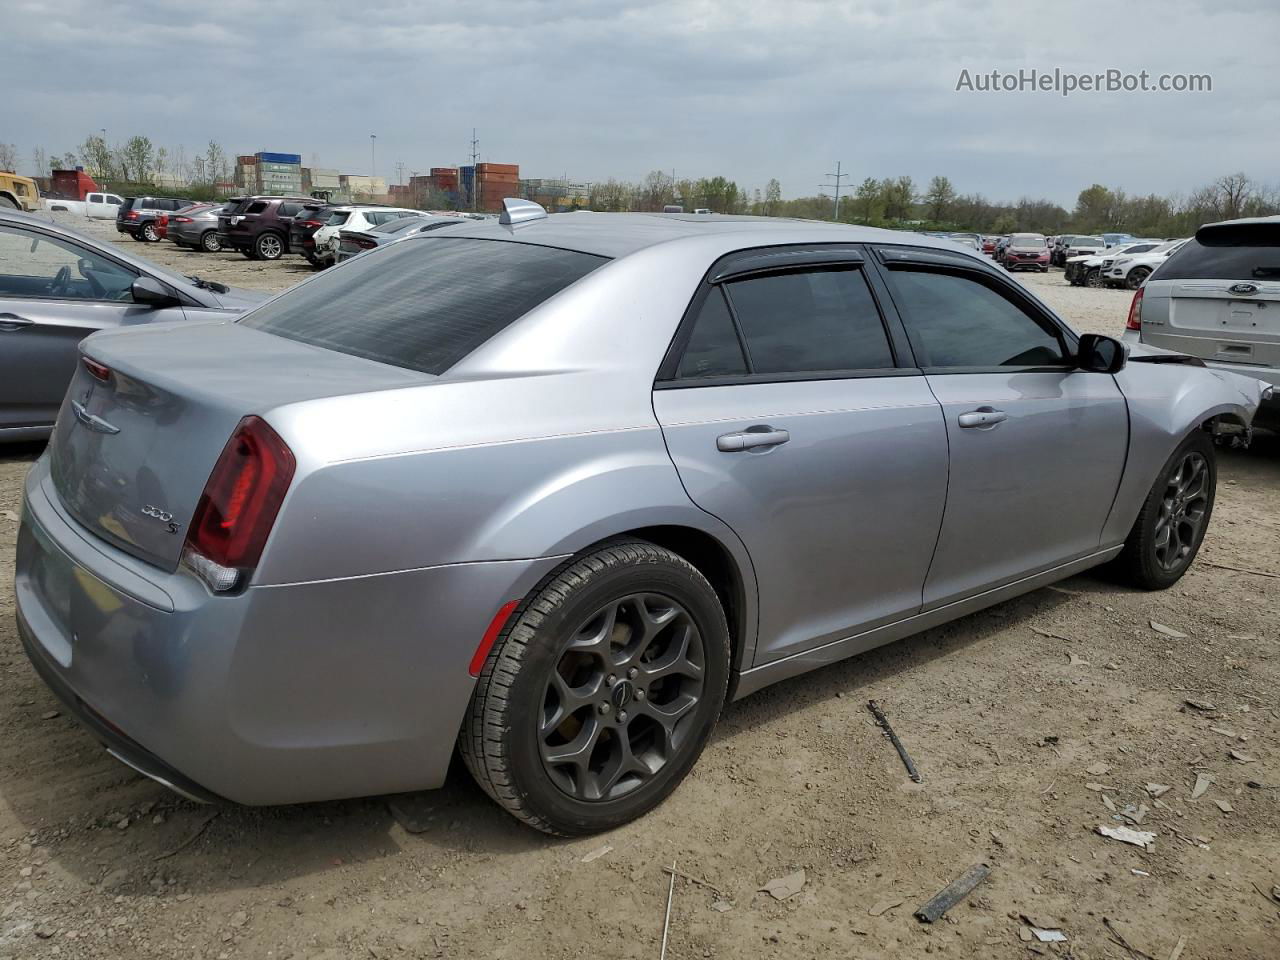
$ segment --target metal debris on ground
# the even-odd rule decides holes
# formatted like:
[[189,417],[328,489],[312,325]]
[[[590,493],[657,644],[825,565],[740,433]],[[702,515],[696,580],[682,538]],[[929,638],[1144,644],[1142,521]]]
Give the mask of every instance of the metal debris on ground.
[[1245,754],[1234,749],[1229,751],[1231,757],[1238,762],[1243,763],[1249,763],[1256,762],[1256,758]]
[[174,847],[153,857],[153,862],[168,858],[178,853],[192,844],[200,837],[211,823],[219,816],[221,811],[215,810],[206,816],[186,838]]
[[1184,639],[1188,638],[1188,634],[1153,620],[1148,621],[1152,629],[1158,633],[1174,639]]
[[1183,701],[1186,705],[1203,712],[1213,712],[1217,711],[1216,705],[1209,701],[1188,698]]
[[772,879],[762,886],[758,891],[767,893],[777,900],[782,901],[791,897],[800,892],[806,881],[806,871],[802,869],[793,873],[777,878]]
[[661,941],[660,960],[666,960],[671,916],[677,865],[674,859],[670,869],[668,900],[667,900]]
[[1212,802],[1224,813],[1230,813],[1234,811],[1234,809],[1231,803],[1225,800],[1220,799],[1216,799]]
[[877,917],[903,904],[904,900],[900,898],[892,898],[877,902],[867,911],[870,916]]
[[1150,850],[1155,841],[1157,834],[1149,831],[1140,831],[1121,826],[1117,827],[1112,827],[1104,825],[1095,826],[1095,832],[1105,837]]
[[1119,816],[1123,817],[1135,825],[1141,825],[1149,812],[1149,808],[1144,804],[1140,804],[1136,805],[1131,803],[1127,805],[1119,811]]
[[1198,772],[1197,777],[1190,796],[1190,800],[1196,800],[1203,796],[1210,786],[1214,781],[1213,775]]
[[969,868],[914,912],[914,916],[922,922],[929,923],[936,922],[952,907],[964,898],[990,874],[990,866],[985,863],[977,863]]
[[612,845],[606,844],[591,851],[580,858],[580,862],[584,864],[589,863],[604,856],[613,850]]
[[1067,942],[1067,937],[1061,930],[1055,929],[1045,929],[1033,927],[1030,930],[1039,942]]
[[663,867],[664,872],[672,873],[676,876],[681,878],[696,885],[701,886],[711,891],[723,899],[729,899],[726,893],[704,878],[691,875],[673,868]]
[[877,701],[873,699],[868,702],[868,707],[876,721],[893,745],[901,758],[911,779],[917,783],[922,782],[922,777],[918,772],[911,758],[897,736]]

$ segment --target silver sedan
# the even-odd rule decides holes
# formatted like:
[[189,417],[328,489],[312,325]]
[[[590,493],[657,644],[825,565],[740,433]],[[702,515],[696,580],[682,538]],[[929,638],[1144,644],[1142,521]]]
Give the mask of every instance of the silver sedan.
[[501,222],[420,234],[299,285],[241,318],[99,334],[88,340],[50,448],[28,475],[17,562],[18,625],[32,662],[56,693],[127,764],[193,797],[273,804],[438,787],[456,747],[481,786],[510,813],[542,831],[574,835],[610,828],[650,810],[674,789],[698,758],[726,701],[1100,565],[1148,590],[1175,584],[1196,555],[1215,504],[1215,436],[1245,438],[1264,385],[1164,351],[1127,352],[1113,339],[1075,333],[1015,280],[952,241],[841,225],[684,215],[546,214],[511,200]]

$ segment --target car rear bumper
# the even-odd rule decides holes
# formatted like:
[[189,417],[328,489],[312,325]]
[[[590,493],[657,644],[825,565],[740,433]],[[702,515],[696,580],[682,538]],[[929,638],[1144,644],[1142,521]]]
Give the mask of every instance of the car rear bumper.
[[559,558],[451,565],[327,581],[251,587],[238,596],[214,597],[192,575],[155,569],[94,538],[64,512],[51,485],[46,456],[29,471],[18,541],[15,588],[19,626],[32,663],[53,690],[124,762],[192,797],[255,804],[290,803],[432,788],[443,782],[473,685],[468,663],[492,616],[506,601],[524,595],[559,562]]

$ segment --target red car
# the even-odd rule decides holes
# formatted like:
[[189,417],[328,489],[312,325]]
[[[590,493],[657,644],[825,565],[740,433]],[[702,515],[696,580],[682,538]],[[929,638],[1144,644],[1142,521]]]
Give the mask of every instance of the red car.
[[997,242],[995,237],[984,236],[982,242],[982,253],[985,255],[993,255],[995,254]]
[[1010,272],[1019,269],[1032,269],[1047,273],[1050,263],[1050,256],[1045,236],[1037,233],[1017,233],[1011,235],[1002,255],[1002,265]]

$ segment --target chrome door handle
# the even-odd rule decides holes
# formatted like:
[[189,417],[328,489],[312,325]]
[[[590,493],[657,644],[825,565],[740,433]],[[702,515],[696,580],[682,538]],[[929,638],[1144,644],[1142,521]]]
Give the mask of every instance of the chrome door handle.
[[751,448],[773,446],[788,442],[790,438],[789,431],[782,429],[764,429],[730,433],[717,437],[716,445],[718,450],[722,452],[736,452]]
[[0,331],[7,332],[15,332],[23,330],[35,324],[34,321],[11,313],[0,313]]
[[1006,413],[988,406],[984,406],[972,411],[960,414],[958,418],[958,423],[961,428],[981,428],[992,427],[1008,418]]

